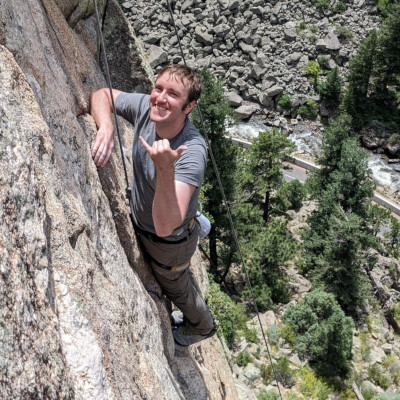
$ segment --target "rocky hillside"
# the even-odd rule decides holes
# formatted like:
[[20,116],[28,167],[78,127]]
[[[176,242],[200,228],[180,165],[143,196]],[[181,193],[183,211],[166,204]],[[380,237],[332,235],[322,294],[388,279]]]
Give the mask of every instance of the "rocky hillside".
[[[302,104],[309,98],[315,97],[314,89],[303,69],[310,60],[317,60],[327,70],[338,66],[342,76],[346,74],[348,62],[362,39],[379,23],[374,0],[315,1],[263,0],[186,0],[182,1],[170,1],[185,58],[188,63],[197,67],[206,66],[217,76],[223,78],[228,90],[233,92],[230,97],[234,105],[241,105],[241,99],[269,108],[274,107],[281,94],[290,94],[293,107]],[[156,68],[168,62],[181,62],[180,50],[166,2],[152,4],[146,1],[120,0],[124,10],[136,33],[143,42],[150,65]]]
[[[100,57],[93,2],[82,0],[30,0],[15,2],[0,0],[0,219],[0,397],[6,399],[158,399],[238,399],[237,389],[221,343],[217,337],[189,349],[175,346],[171,335],[168,308],[152,275],[138,248],[129,218],[120,153],[115,151],[108,166],[103,169],[96,169],[91,157],[91,147],[96,127],[88,112],[88,98],[91,91],[107,85],[98,62]],[[125,90],[150,88],[149,67],[126,19],[114,0],[98,2],[115,85]],[[203,288],[208,287],[205,269],[198,255],[193,261]],[[123,126],[124,143],[129,147],[131,132]]]

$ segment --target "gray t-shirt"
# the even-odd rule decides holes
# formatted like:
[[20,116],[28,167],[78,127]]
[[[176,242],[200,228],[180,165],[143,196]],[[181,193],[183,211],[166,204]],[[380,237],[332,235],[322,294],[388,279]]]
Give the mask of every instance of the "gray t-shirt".
[[[151,147],[155,140],[160,140],[156,134],[155,123],[150,120],[149,95],[133,93],[122,93],[116,98],[115,107],[117,113],[134,125],[135,130],[132,154],[133,162],[133,176],[132,195],[133,217],[136,224],[143,230],[155,233],[152,215],[152,207],[156,184],[156,170],[150,156],[138,139],[141,135]],[[175,180],[184,182],[196,186],[190,201],[187,214],[181,226],[175,229],[172,235],[164,239],[171,240],[177,240],[183,237],[190,221],[196,213],[201,183],[203,178],[207,160],[207,153],[205,141],[188,118],[180,133],[170,140],[170,147],[175,150],[182,145],[188,146],[175,163]]]

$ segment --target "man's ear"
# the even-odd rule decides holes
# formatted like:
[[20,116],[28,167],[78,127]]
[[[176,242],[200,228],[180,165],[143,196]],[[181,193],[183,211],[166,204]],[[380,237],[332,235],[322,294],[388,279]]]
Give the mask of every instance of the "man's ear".
[[194,107],[196,103],[196,101],[194,100],[187,104],[187,105],[184,109],[185,114],[187,115],[191,112]]

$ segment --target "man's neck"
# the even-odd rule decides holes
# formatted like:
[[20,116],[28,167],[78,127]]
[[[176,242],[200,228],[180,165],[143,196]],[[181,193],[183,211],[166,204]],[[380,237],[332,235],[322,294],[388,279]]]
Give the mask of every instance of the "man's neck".
[[158,136],[162,139],[166,139],[170,140],[172,139],[180,133],[184,126],[186,122],[186,118],[182,121],[184,122],[179,122],[179,124],[170,124],[172,123],[165,124],[159,123],[155,123],[156,127],[156,132]]

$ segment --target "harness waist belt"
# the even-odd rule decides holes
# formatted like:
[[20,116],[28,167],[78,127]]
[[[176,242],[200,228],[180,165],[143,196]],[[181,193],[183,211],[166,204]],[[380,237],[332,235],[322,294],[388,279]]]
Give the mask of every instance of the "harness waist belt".
[[160,237],[153,233],[142,229],[135,224],[134,223],[135,230],[136,230],[141,234],[152,241],[157,243],[172,244],[179,244],[189,239],[194,231],[196,219],[192,218],[189,223],[186,231],[187,235],[180,239],[173,241],[175,240],[167,240],[161,237]]

